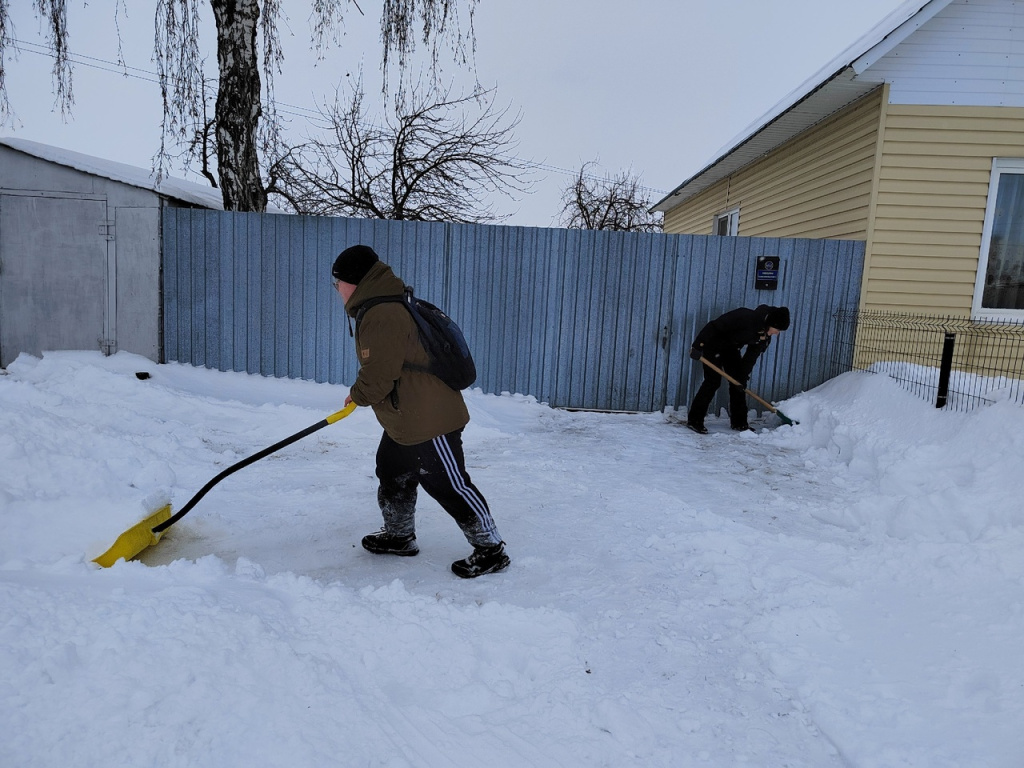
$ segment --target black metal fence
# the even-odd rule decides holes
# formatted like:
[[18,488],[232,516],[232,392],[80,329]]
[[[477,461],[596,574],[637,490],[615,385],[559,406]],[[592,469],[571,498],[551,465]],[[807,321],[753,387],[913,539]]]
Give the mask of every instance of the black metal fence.
[[1024,321],[997,321],[873,311],[841,310],[836,313],[837,330],[833,360],[833,376],[851,369],[886,373],[907,389],[942,408],[963,411],[1004,398],[1024,404]]

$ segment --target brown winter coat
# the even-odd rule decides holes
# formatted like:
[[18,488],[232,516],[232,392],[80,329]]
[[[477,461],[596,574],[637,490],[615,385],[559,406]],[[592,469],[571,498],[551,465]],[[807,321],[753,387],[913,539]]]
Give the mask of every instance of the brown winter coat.
[[[360,366],[356,381],[350,391],[351,398],[358,406],[371,406],[380,424],[394,441],[403,445],[415,445],[464,427],[470,419],[461,392],[452,389],[435,376],[419,370],[409,370],[405,365],[425,367],[430,360],[420,341],[415,322],[407,308],[398,302],[384,302],[371,307],[363,316],[355,333],[356,352]],[[404,294],[404,284],[384,262],[377,262],[360,282],[345,306],[346,312],[354,319],[361,304],[372,298]]]

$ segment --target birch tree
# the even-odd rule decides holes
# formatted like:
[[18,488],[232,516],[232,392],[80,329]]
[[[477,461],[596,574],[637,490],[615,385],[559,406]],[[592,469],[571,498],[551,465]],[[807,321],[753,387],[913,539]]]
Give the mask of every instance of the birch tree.
[[[260,157],[280,147],[280,129],[274,101],[274,75],[281,72],[284,59],[278,32],[283,0],[209,0],[216,31],[218,72],[214,118],[218,180],[226,210],[264,212],[267,196],[261,174]],[[163,114],[160,147],[156,161],[158,177],[163,175],[174,147],[185,147],[186,155],[202,143],[195,139],[205,128],[206,101],[209,97],[201,52],[202,0],[156,0],[154,53],[162,96]],[[393,61],[403,73],[420,41],[427,50],[434,73],[446,47],[459,65],[468,65],[473,48],[472,17],[478,0],[381,0],[382,66],[386,84]],[[47,43],[54,60],[52,73],[58,108],[69,115],[74,105],[73,66],[69,57],[70,31],[67,24],[67,4],[76,0],[32,0],[35,15],[42,21]],[[311,37],[320,56],[337,37],[336,31],[349,11],[362,12],[357,0],[312,0]],[[14,45],[8,0],[0,0],[0,119],[10,115],[5,78],[4,57]],[[468,9],[468,29],[464,33],[459,12],[460,5]],[[113,23],[124,5],[119,1]]]

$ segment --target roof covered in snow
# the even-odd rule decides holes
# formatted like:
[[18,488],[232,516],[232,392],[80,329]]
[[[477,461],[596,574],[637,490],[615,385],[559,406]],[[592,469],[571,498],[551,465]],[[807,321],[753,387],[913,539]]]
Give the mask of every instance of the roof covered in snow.
[[654,206],[652,210],[665,212],[730,175],[875,89],[880,84],[877,79],[859,77],[873,64],[947,6],[953,0],[907,0],[878,24],[790,93],[715,154],[714,159],[696,174],[685,181]]
[[213,209],[223,209],[222,197],[218,190],[209,186],[171,177],[165,177],[158,183],[154,174],[147,170],[119,162],[104,159],[24,139],[9,137],[0,137],[0,144],[44,160],[89,174],[105,178],[139,188],[150,190],[161,196]]

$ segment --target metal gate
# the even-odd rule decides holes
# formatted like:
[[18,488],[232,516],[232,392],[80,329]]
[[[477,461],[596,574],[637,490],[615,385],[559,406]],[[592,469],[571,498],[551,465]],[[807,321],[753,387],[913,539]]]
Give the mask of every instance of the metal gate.
[[114,342],[112,269],[108,259],[107,206],[105,198],[98,197],[3,193],[0,198],[0,367],[5,367],[21,352],[39,355],[45,350],[76,349],[100,349],[109,353]]

